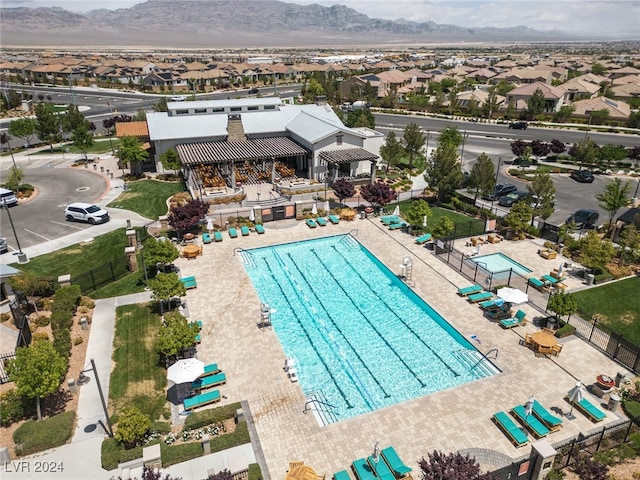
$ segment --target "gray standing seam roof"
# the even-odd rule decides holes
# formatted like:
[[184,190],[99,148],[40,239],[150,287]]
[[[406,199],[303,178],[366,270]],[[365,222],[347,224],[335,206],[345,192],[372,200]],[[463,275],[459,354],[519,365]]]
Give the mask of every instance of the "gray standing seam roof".
[[309,152],[287,137],[273,137],[271,138],[252,139],[244,141],[232,141],[206,142],[194,144],[183,144],[175,146],[183,165],[194,165],[229,162],[227,161],[257,160],[305,155]]
[[352,148],[350,149],[344,149],[324,151],[319,153],[319,159],[328,162],[328,163],[339,164],[349,163],[357,161],[363,161],[367,160],[375,162],[378,157],[365,149],[359,148]]

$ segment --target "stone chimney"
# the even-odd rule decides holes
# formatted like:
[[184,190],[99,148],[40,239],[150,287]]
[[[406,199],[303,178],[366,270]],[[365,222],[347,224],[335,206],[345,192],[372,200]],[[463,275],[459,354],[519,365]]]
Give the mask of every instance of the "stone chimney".
[[243,127],[240,114],[229,114],[228,117],[228,134],[227,141],[246,141],[246,138]]

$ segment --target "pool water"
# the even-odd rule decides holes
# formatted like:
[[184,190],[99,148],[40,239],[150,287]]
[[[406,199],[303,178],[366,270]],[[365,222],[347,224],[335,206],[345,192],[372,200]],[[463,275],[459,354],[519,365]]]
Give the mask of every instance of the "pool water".
[[511,269],[515,272],[523,276],[526,276],[533,271],[531,270],[507,256],[501,253],[495,253],[493,254],[470,258],[471,261],[479,265],[492,274],[494,273],[507,271]]
[[260,299],[272,309],[271,322],[286,356],[295,359],[299,382],[308,399],[319,400],[310,402],[322,424],[339,421],[495,374],[499,371],[487,360],[482,361],[478,350],[349,234],[249,250],[241,252],[246,269]]

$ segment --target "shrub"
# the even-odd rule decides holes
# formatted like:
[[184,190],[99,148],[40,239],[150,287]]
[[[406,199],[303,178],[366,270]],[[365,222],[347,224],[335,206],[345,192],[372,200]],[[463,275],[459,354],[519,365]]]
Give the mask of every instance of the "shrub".
[[118,444],[114,438],[107,438],[102,442],[101,459],[102,467],[106,470],[112,470],[118,467],[118,464],[141,458],[142,458],[142,447],[136,447],[127,450],[122,446]]
[[567,323],[564,323],[561,327],[556,330],[555,335],[558,338],[562,338],[571,335],[575,333],[576,329],[575,327]]
[[40,315],[42,316],[38,316],[34,321],[34,324],[38,327],[43,328],[41,327],[45,327],[50,324],[50,319],[48,316]]
[[149,417],[145,415],[138,409],[134,407],[125,407],[122,412],[118,421],[115,437],[117,441],[125,445],[125,447],[131,448],[140,444],[149,430],[151,423]]
[[636,423],[640,425],[640,402],[631,399],[627,399],[622,402],[623,408],[628,417],[632,418]]
[[81,337],[75,337],[73,340],[73,345],[75,346],[79,345],[83,343],[83,338]]
[[606,480],[608,471],[609,470],[608,466],[602,464],[588,457],[581,457],[576,462],[573,469],[579,476],[580,480]]
[[32,339],[33,343],[34,343],[39,340],[43,340],[50,341],[50,340],[49,336],[47,332],[37,332],[32,335]]
[[95,308],[95,301],[91,298],[87,296],[82,296],[80,299],[80,306],[87,307],[88,309],[92,309]]
[[0,323],[6,322],[10,317],[11,319],[11,314],[7,312],[2,312],[4,313],[0,313]]
[[29,420],[19,427],[13,434],[13,439],[16,445],[16,454],[20,456],[29,455],[56,447],[64,444],[71,438],[75,421],[75,412],[69,411],[52,417],[37,421],[35,420]]
[[177,445],[171,445],[161,444],[161,454],[163,467],[165,467],[193,459],[203,455],[203,449],[201,441]]
[[261,470],[259,464],[255,463],[253,464],[249,464],[248,473],[248,480],[260,480],[262,479],[262,475]]
[[233,480],[234,476],[231,474],[229,470],[223,470],[215,474],[211,474],[209,475],[207,480]]
[[220,423],[227,419],[235,417],[236,412],[242,405],[238,402],[232,404],[202,411],[193,413],[188,416],[183,427],[183,431],[200,428],[213,423]]
[[34,402],[26,397],[20,396],[14,388],[0,395],[0,425],[3,427],[7,427],[13,423],[27,417],[35,414],[35,402]]

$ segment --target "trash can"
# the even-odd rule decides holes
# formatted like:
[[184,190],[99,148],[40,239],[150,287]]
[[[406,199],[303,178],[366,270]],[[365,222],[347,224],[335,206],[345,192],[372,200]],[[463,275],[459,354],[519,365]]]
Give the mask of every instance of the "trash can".
[[589,286],[593,285],[594,283],[595,275],[593,274],[587,274],[586,277],[586,285]]
[[366,214],[365,211],[361,211],[360,214],[360,219],[364,219],[366,218]]
[[618,389],[625,377],[625,374],[621,372],[619,372],[616,374],[615,381],[615,385]]
[[608,408],[610,411],[615,412],[620,404],[621,400],[620,396],[616,394],[611,394],[609,399]]
[[17,255],[18,262],[19,264],[23,264],[28,262],[28,258],[26,253],[22,252],[19,252]]

